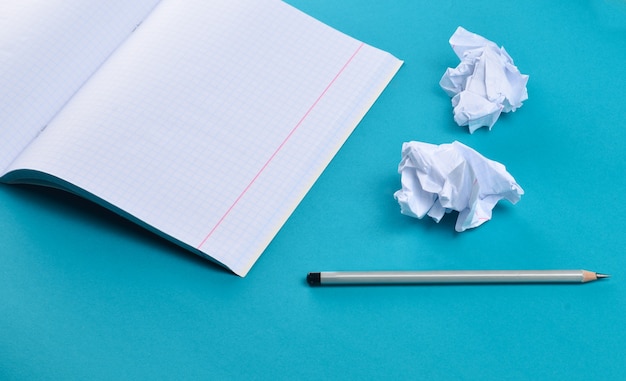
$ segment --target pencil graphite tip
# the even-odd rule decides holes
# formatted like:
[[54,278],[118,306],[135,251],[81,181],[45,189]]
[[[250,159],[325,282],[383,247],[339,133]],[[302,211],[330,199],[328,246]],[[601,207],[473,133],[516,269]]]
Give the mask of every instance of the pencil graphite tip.
[[608,274],[596,273],[596,278],[600,279],[605,278],[610,278],[610,275]]

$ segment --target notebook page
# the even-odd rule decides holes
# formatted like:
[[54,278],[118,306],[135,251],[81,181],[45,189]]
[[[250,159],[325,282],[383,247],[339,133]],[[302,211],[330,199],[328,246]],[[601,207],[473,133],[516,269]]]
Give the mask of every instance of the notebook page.
[[280,1],[174,1],[164,0],[118,51],[108,60],[12,167],[42,170],[70,182],[119,208],[197,252],[215,259],[239,275],[244,276],[401,65],[400,61],[388,54],[338,32]]
[[142,0],[134,1],[114,0],[97,2],[80,0],[44,1],[38,0],[0,1],[0,175],[9,164],[44,127],[75,92],[154,7],[159,0]]

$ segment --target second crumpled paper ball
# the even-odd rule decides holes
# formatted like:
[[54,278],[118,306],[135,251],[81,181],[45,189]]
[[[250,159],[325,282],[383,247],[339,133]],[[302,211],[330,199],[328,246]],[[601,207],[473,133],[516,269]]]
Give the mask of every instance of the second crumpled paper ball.
[[469,147],[456,141],[450,144],[435,145],[427,143],[413,141],[402,144],[402,160],[398,169],[401,175],[402,189],[394,193],[394,197],[399,203],[403,214],[421,219],[427,214],[438,223],[445,214],[453,210],[460,212],[454,229],[459,232],[476,227],[491,219],[492,210],[499,200],[505,198],[514,204],[519,201],[524,192],[502,164],[488,159]]
[[503,47],[499,47],[494,43],[459,26],[450,39],[450,45],[461,61],[455,69],[448,68],[440,81],[440,85],[448,95],[452,97],[452,105],[454,109],[454,119],[459,126],[468,125],[470,133],[483,126],[492,127],[502,112],[516,111],[528,97],[526,86],[529,76],[521,73]]

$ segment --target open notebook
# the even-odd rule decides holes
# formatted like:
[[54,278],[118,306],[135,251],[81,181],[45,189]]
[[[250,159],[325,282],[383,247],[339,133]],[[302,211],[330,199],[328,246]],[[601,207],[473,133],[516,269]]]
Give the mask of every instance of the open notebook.
[[271,0],[185,0],[110,0],[102,3],[80,0],[25,0],[0,4],[0,137],[0,173],[3,183],[34,183],[58,187],[85,196],[201,255],[214,260],[241,276],[245,275],[403,63],[399,59],[333,29],[282,2]]

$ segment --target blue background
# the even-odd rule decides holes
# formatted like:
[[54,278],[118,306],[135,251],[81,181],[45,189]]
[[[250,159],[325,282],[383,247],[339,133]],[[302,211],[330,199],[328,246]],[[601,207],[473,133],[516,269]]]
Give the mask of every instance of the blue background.
[[[28,186],[0,186],[0,380],[62,379],[486,379],[618,380],[626,378],[626,276],[625,191],[626,3],[620,0],[592,1],[321,1],[289,0],[291,4],[334,27],[404,59],[406,63],[245,279],[242,279],[151,234],[104,209],[64,192]],[[465,233],[454,233],[455,215],[447,215],[440,224],[402,216],[392,194],[401,186],[397,169],[402,143],[411,139],[440,144],[458,140],[506,166],[526,192],[517,206],[503,201],[495,208],[492,221]],[[459,24],[505,47],[523,74],[529,74],[529,99],[519,111],[501,116],[491,132],[484,128],[471,135],[453,122],[449,97],[437,86],[443,71],[459,63],[447,41]],[[548,269],[581,268],[613,274],[610,280],[583,285],[445,286],[309,288],[304,281],[307,272],[326,270],[494,269]]]

